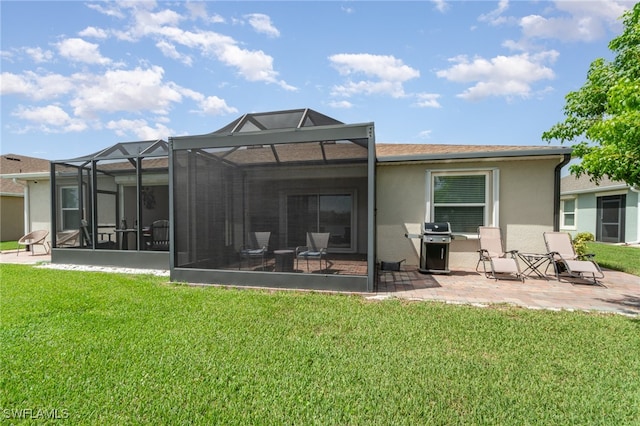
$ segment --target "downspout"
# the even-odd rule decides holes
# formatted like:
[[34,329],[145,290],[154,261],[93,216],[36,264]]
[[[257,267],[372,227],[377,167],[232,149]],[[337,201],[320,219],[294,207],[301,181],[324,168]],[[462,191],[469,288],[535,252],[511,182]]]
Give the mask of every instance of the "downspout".
[[637,212],[636,233],[636,241],[631,243],[632,244],[640,244],[640,187],[634,185],[630,185],[630,190],[638,194],[637,207]]
[[560,196],[561,190],[560,186],[561,182],[561,172],[562,168],[570,162],[571,158],[571,154],[564,154],[562,162],[557,165],[555,169],[554,182],[554,196],[553,219],[553,229],[556,233],[560,228]]
[[24,236],[30,232],[31,232],[30,225],[30,200],[29,195],[30,197],[29,187],[27,183],[20,181],[16,178],[12,178],[13,182],[18,185],[22,186],[25,189],[23,190],[24,196],[24,207],[23,211],[24,217]]

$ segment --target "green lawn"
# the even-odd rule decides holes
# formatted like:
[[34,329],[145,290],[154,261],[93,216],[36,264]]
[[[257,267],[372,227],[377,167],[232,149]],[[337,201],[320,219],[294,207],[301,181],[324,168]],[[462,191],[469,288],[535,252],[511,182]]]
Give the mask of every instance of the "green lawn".
[[587,243],[587,252],[596,254],[595,259],[601,267],[617,270],[635,275],[640,276],[640,248],[627,246],[622,246],[593,242]]
[[50,270],[29,265],[0,265],[0,417],[54,412],[71,424],[399,424],[599,424],[624,425],[640,423],[640,319],[590,313],[537,311],[499,306],[486,309],[424,302],[368,301],[360,297],[303,292],[242,290],[169,284],[161,277]]
[[0,251],[13,250],[17,249],[18,248],[18,244],[17,240],[15,241],[6,241],[0,242]]

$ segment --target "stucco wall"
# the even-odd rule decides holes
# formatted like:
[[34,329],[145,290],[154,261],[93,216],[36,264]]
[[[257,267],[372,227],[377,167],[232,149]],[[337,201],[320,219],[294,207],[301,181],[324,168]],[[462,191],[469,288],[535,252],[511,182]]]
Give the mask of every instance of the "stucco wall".
[[[426,210],[426,171],[470,169],[497,169],[499,173],[499,222],[507,249],[515,249],[525,252],[546,253],[542,232],[553,229],[554,169],[561,159],[557,157],[532,159],[511,159],[499,161],[465,161],[410,164],[378,164],[376,172],[376,191],[377,259],[390,261],[406,259],[408,265],[419,265],[420,239],[407,239],[405,233],[420,233]],[[475,268],[477,260],[478,241],[476,235],[467,235],[467,239],[457,238],[450,245],[450,270]]]
[[613,191],[604,191],[579,194],[576,197],[576,224],[575,229],[560,229],[569,233],[573,236],[581,232],[588,232],[597,235],[597,198],[604,196],[626,194],[625,217],[625,227],[624,242],[636,242],[640,237],[639,227],[640,225],[639,194],[629,190],[623,191],[615,190]]
[[[44,229],[51,232],[51,205],[50,184],[50,180],[41,180],[37,181],[32,181],[28,182],[29,192],[29,210],[31,231],[36,230]],[[51,235],[49,234],[47,241],[51,241]]]

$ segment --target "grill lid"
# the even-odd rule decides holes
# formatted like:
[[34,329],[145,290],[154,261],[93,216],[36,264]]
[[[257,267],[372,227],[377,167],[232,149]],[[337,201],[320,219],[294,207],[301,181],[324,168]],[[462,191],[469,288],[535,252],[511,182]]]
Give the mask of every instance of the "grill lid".
[[451,230],[450,223],[448,222],[425,222],[424,227],[424,234],[450,234]]

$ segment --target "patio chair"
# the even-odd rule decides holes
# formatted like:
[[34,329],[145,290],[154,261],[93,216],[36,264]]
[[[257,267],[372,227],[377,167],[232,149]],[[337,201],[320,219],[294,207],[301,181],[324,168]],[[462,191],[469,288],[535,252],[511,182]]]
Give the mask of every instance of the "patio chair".
[[252,232],[248,234],[248,244],[240,249],[240,254],[241,260],[238,267],[240,270],[243,259],[247,259],[247,265],[250,269],[252,258],[260,258],[261,260],[262,269],[264,270],[266,266],[265,259],[268,249],[271,232]]
[[47,244],[48,244],[45,240],[49,233],[47,230],[37,230],[29,233],[21,237],[18,241],[18,246],[17,255],[19,255],[20,250],[21,246],[24,246],[26,251],[27,246],[31,246],[31,254],[34,255],[35,251],[35,246],[38,245],[42,246],[45,250],[46,254],[50,253]]
[[71,231],[66,231],[60,232],[56,234],[56,248],[69,247],[77,247],[79,244],[80,230],[75,230]]
[[[500,228],[496,227],[482,226],[478,228],[478,235],[480,244],[479,259],[475,269],[479,273],[479,264],[483,264],[484,273],[487,278],[492,278],[496,279],[503,278],[513,278],[524,281],[524,276],[521,272],[517,258],[517,250],[513,250],[506,252],[504,251]],[[490,265],[490,270],[487,269],[487,261]]]
[[157,220],[152,223],[150,232],[151,238],[149,243],[149,247],[151,250],[164,251],[169,251],[169,220]]
[[548,254],[552,256],[556,277],[559,281],[561,274],[565,273],[570,277],[588,280],[593,280],[593,284],[602,285],[598,280],[604,278],[604,274],[599,266],[595,261],[592,254],[586,255],[582,257],[578,256],[573,246],[570,234],[565,232],[544,232],[543,235]]
[[[319,259],[321,272],[328,269],[328,262],[326,258],[328,244],[330,236],[330,233],[315,233],[309,232],[307,235],[307,245],[297,247],[295,251],[296,263],[296,269],[298,269],[298,262],[300,258],[306,259],[307,265],[307,271],[309,271],[309,259]],[[322,268],[322,259],[325,258],[325,269]]]

